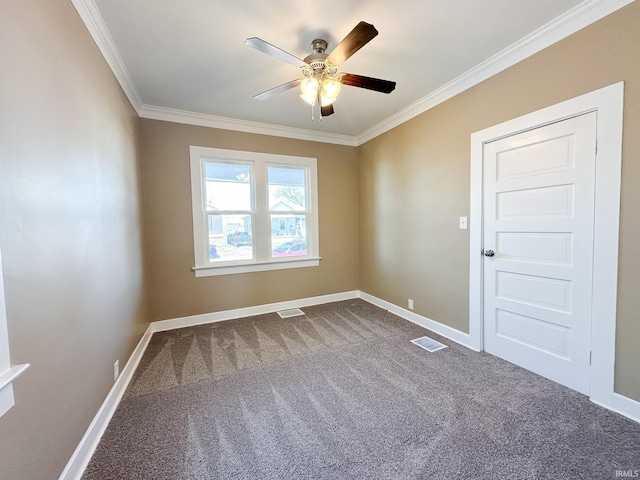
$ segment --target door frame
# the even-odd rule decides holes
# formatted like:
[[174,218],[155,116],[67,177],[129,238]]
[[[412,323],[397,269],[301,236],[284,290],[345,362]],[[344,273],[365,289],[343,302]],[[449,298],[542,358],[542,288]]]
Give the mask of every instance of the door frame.
[[595,183],[592,319],[591,335],[590,400],[609,407],[614,404],[615,333],[616,327],[619,227],[624,83],[620,82],[543,109],[476,132],[471,135],[470,193],[469,310],[469,343],[472,348],[483,350],[483,243],[483,144],[509,136],[590,112],[596,111],[597,150]]

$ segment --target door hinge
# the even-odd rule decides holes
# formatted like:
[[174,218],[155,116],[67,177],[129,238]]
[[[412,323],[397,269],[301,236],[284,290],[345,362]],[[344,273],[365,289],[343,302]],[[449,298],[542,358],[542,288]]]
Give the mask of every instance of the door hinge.
[[597,156],[598,150],[598,141],[596,138],[595,147],[595,152]]

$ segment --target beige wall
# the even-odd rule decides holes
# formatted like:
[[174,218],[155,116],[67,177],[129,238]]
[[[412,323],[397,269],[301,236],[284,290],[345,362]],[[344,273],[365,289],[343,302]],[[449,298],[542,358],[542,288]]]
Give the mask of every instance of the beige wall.
[[470,133],[620,81],[625,81],[622,200],[617,331],[616,392],[640,401],[640,334],[638,285],[640,278],[640,162],[640,1],[623,9],[364,145],[359,148],[360,216],[360,289],[404,307],[409,297],[414,299],[417,313],[464,331],[468,331],[468,230],[458,230],[458,218],[469,214]]
[[[618,81],[626,82],[617,346],[616,391],[640,401],[640,335],[638,283],[640,279],[640,162],[640,46],[640,6],[637,2],[359,148],[347,147],[138,119],[69,0],[3,1],[0,19],[0,110],[0,231],[12,361],[33,365],[15,384],[17,405],[0,419],[0,475],[3,480],[56,478],[64,467],[112,385],[112,362],[125,362],[150,319],[158,320],[359,289],[402,306],[413,297],[416,312],[466,332],[468,325],[468,231],[458,230],[458,217],[469,214],[469,137],[472,132]],[[189,172],[189,145],[318,157],[321,266],[301,269],[201,278],[194,277]],[[144,249],[142,253],[141,196],[145,200]],[[143,253],[149,281],[143,280]],[[148,310],[144,306],[144,292],[148,292]]]
[[117,358],[123,366],[146,327],[144,322],[140,211],[135,114],[72,5],[68,0],[2,1],[0,21],[0,231],[12,363],[31,363],[31,367],[14,383],[16,404],[0,421],[0,477],[4,480],[55,479],[60,475],[113,384],[113,363]]
[[[149,309],[152,320],[157,320],[238,308],[354,290],[358,288],[358,228],[357,155],[354,147],[332,145],[149,120],[140,120],[140,127],[145,213],[145,252],[149,269]],[[317,158],[318,171],[320,248],[321,266],[265,272],[196,278],[191,270],[194,265],[189,152],[190,145],[311,157]]]

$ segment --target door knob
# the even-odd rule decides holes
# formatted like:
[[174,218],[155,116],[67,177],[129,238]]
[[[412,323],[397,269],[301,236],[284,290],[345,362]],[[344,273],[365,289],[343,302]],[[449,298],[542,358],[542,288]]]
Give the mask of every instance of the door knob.
[[492,250],[485,250],[484,253],[485,256],[489,257],[493,257],[495,254],[496,253]]

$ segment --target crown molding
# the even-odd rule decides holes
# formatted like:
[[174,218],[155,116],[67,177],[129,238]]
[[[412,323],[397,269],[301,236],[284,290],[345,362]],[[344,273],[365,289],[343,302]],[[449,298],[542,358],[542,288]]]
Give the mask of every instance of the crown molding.
[[119,83],[134,109],[137,113],[143,105],[134,83],[127,69],[99,10],[93,0],[71,0],[88,30]]
[[453,80],[357,136],[357,145],[361,145],[474,86],[578,31],[633,2],[635,0],[587,0],[510,46],[464,73]]
[[356,137],[309,130],[237,119],[168,108],[149,105],[143,105],[137,114],[142,118],[152,119],[185,124],[265,135],[334,144],[352,146],[357,146]]
[[93,0],[71,0],[135,110],[141,118],[153,119],[230,130],[303,140],[351,146],[359,146],[417,116],[510,67],[629,4],[636,0],[586,0],[532,33],[454,79],[357,136],[341,135],[236,119],[143,104],[128,71],[99,11]]
[[341,145],[356,146],[356,137],[352,136],[328,133],[236,119],[143,104],[133,81],[94,0],[71,0],[98,47],[139,117],[237,131]]

